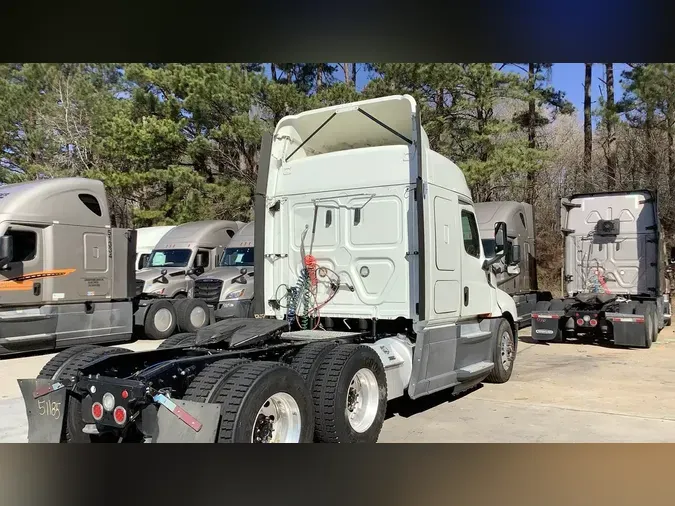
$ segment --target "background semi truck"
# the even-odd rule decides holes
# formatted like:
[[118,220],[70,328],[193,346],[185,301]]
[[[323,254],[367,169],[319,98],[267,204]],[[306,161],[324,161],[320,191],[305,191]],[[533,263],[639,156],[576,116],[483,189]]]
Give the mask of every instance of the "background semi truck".
[[214,318],[220,319],[230,317],[253,317],[252,302],[254,291],[254,222],[250,222],[242,227],[230,241],[224,251],[217,267],[211,271],[203,274],[195,279],[193,297],[202,300],[214,309]]
[[86,343],[108,343],[129,341],[137,337],[162,339],[174,334],[176,330],[191,331],[209,322],[208,318],[194,323],[199,304],[203,312],[205,305],[199,301],[189,303],[144,295],[136,279],[136,230],[111,228],[104,185],[99,181],[77,178],[62,178],[7,185],[0,188],[0,354],[12,354],[65,348]]
[[561,201],[561,229],[564,239],[564,263],[562,278],[564,298],[539,303],[532,317],[532,338],[537,341],[564,340],[568,338],[590,338],[611,340],[615,345],[648,348],[656,341],[660,330],[671,321],[670,288],[665,276],[667,265],[665,246],[659,221],[656,194],[647,190],[626,192],[605,192],[574,195]]
[[[67,442],[375,442],[384,422],[387,401],[407,395],[413,400],[444,389],[458,394],[484,381],[506,383],[512,374],[517,348],[514,300],[495,285],[492,267],[502,257],[508,229],[503,222],[495,227],[496,256],[487,260],[482,249],[472,199],[463,174],[454,163],[431,150],[413,97],[393,96],[310,111],[281,119],[272,138],[263,138],[256,192],[254,318],[229,318],[163,343],[157,350],[138,352],[93,346],[67,350],[52,358],[36,379],[19,380],[28,413],[29,441]],[[62,417],[40,416],[40,407],[47,403],[66,403]]]
[[154,227],[144,227],[136,229],[136,237],[137,241],[136,248],[136,270],[140,270],[145,267],[152,251],[165,234],[174,228],[176,226],[156,226]]
[[507,224],[508,236],[504,258],[496,264],[498,272],[496,276],[498,286],[514,298],[518,312],[518,322],[521,327],[530,324],[531,314],[538,302],[552,300],[552,293],[538,289],[534,216],[532,205],[524,202],[504,201],[475,203],[475,208],[483,246],[487,257],[491,257],[495,252],[494,237],[494,228],[496,223],[503,221]]
[[218,266],[225,248],[239,229],[239,223],[232,221],[211,220],[186,223],[175,227],[163,236],[151,253],[145,268],[136,273],[137,283],[142,284],[141,293],[171,298],[185,298],[194,290],[194,279],[199,275],[213,270]]

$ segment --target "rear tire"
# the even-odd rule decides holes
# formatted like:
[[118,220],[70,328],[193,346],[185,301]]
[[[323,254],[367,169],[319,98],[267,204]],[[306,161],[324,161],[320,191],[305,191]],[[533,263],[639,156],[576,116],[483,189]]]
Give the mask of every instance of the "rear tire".
[[193,333],[209,324],[209,307],[202,299],[184,299],[175,306],[177,321],[177,327],[182,332],[189,332]]
[[551,302],[549,301],[538,301],[535,306],[535,308],[533,312],[544,311],[549,311],[551,306]]
[[225,359],[213,363],[204,368],[191,382],[183,397],[184,400],[203,403],[210,402],[214,402],[214,398],[218,395],[223,384],[237,368],[249,362],[248,360],[242,359]]
[[291,365],[295,370],[299,372],[311,390],[318,368],[326,355],[337,346],[337,343],[331,342],[319,342],[309,344],[303,347],[293,358]]
[[49,360],[43,367],[37,375],[37,379],[43,379],[54,380],[60,373],[64,367],[73,357],[86,351],[98,348],[96,345],[79,345],[63,350]]
[[634,314],[644,316],[645,337],[643,343],[643,347],[648,349],[652,347],[651,346],[653,341],[654,327],[656,323],[651,307],[651,304],[647,303],[640,303],[636,305]]
[[312,386],[312,396],[314,405],[315,429],[315,441],[325,443],[375,443],[378,439],[385,419],[387,400],[387,383],[384,367],[378,355],[370,346],[350,344],[338,346],[331,350],[319,364]]
[[144,331],[147,338],[154,340],[160,340],[165,339],[172,335],[176,328],[176,313],[173,304],[167,300],[157,300],[151,304],[147,311],[144,324]]
[[288,366],[275,362],[253,362],[237,368],[222,385],[214,402],[221,404],[221,422],[218,437],[218,443],[254,443],[264,442],[309,443],[313,441],[314,423],[311,395],[303,379],[298,372]]
[[[55,380],[64,380],[75,376],[78,371],[90,365],[103,357],[118,354],[129,352],[126,348],[94,346],[90,347],[86,345],[79,348],[78,352],[69,356],[50,379]],[[70,390],[67,395],[66,406],[66,418],[64,434],[62,436],[62,441],[68,443],[88,443],[109,442],[109,438],[103,435],[99,436],[85,434],[81,431],[85,425],[82,415],[81,397]],[[61,354],[65,355],[68,349],[55,357],[42,369],[46,370],[52,361],[56,364],[55,359]]]
[[196,342],[196,333],[179,333],[171,336],[166,339],[159,345],[157,349],[163,349],[177,347],[187,347],[194,346]]
[[549,310],[552,311],[564,311],[565,309],[565,302],[566,301],[557,299],[552,301],[551,300]]
[[510,379],[513,369],[516,353],[515,340],[513,330],[507,320],[502,318],[497,329],[495,338],[493,340],[493,361],[495,365],[493,369],[486,379],[487,382],[500,384],[506,382]]

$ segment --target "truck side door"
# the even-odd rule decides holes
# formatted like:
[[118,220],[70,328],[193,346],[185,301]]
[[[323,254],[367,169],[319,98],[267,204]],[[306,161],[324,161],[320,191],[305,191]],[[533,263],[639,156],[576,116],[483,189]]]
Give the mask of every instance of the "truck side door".
[[488,282],[487,274],[482,265],[484,260],[481,248],[481,242],[476,218],[472,205],[460,202],[459,210],[463,245],[460,249],[461,253],[461,274],[462,286],[460,314],[463,319],[483,314],[487,315],[491,312],[492,302],[492,289]]
[[41,293],[41,285],[44,280],[40,276],[44,267],[44,256],[42,250],[42,228],[11,224],[5,235],[11,236],[13,243],[13,257],[6,270],[0,271],[0,303],[4,305],[40,305],[42,300]]

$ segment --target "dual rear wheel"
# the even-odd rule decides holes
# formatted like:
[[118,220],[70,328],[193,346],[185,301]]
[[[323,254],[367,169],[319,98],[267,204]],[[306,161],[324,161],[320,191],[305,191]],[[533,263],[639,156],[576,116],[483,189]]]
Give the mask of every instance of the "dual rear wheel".
[[376,442],[384,421],[387,399],[386,378],[383,365],[376,352],[368,346],[339,344],[323,342],[304,346],[288,365],[276,362],[253,362],[241,359],[227,359],[218,361],[208,366],[192,381],[183,398],[189,401],[221,404],[221,421],[216,442],[283,443],[307,443],[312,442],[343,443]]

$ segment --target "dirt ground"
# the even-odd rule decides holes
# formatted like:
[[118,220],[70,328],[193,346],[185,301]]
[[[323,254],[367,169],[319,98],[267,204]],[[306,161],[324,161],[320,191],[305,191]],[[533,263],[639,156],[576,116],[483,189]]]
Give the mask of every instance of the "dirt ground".
[[[675,442],[675,327],[663,329],[652,349],[623,349],[591,344],[533,344],[529,339],[529,329],[523,330],[514,372],[509,382],[502,385],[486,384],[457,398],[442,393],[416,401],[392,403],[379,442]],[[34,377],[53,354],[0,360],[0,442],[25,442],[27,431],[25,414],[16,379]],[[154,348],[159,342],[140,341],[126,346],[136,350]]]

